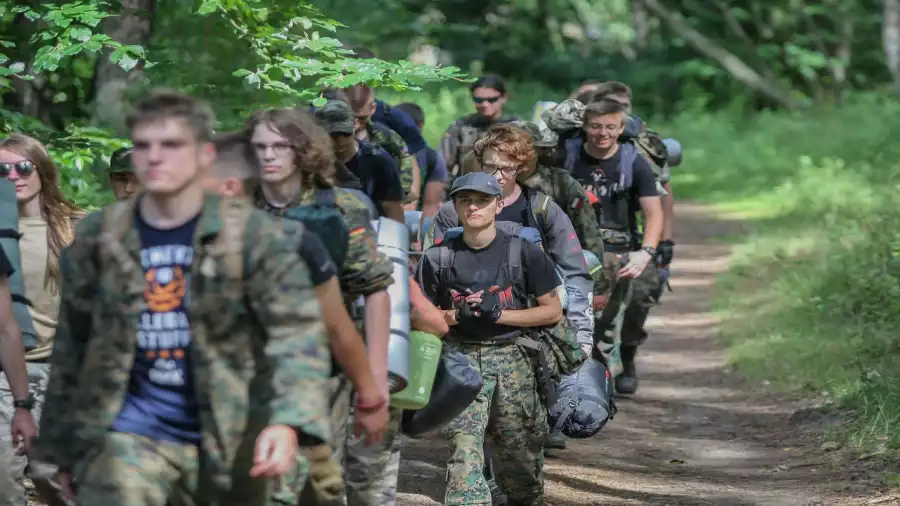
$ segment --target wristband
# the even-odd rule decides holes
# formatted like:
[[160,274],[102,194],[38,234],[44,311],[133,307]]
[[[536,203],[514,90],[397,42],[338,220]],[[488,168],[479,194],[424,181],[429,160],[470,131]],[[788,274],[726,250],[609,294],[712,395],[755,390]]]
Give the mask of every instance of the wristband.
[[382,398],[379,402],[373,404],[367,405],[361,404],[358,399],[355,407],[357,411],[365,413],[373,412],[378,410],[382,408],[386,403],[386,399]]

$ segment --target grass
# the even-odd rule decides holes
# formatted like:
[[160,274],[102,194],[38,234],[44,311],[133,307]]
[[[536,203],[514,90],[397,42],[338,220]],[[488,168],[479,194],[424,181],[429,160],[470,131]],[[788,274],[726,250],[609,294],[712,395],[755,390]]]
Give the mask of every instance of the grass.
[[876,96],[858,96],[839,108],[824,108],[799,114],[763,114],[754,118],[688,114],[674,119],[663,131],[676,135],[686,147],[685,161],[672,182],[679,198],[706,201],[748,222],[750,233],[736,240],[730,271],[719,279],[717,309],[725,318],[720,337],[728,348],[730,360],[751,379],[768,380],[773,387],[781,391],[817,396],[853,413],[855,421],[838,435],[862,452],[877,448],[900,449],[900,251],[900,208],[897,204],[900,183],[900,103]]

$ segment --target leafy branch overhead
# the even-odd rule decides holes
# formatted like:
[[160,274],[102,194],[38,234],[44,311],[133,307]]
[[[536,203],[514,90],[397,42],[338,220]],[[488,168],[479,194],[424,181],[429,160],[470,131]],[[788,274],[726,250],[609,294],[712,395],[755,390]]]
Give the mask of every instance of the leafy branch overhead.
[[403,61],[396,63],[375,59],[357,59],[353,51],[344,47],[336,37],[323,35],[333,34],[345,25],[329,18],[316,7],[305,3],[293,3],[287,6],[280,2],[257,0],[204,0],[196,13],[203,15],[218,15],[228,22],[236,34],[253,49],[260,66],[254,70],[242,68],[234,71],[235,77],[242,77],[248,86],[284,93],[299,100],[312,100],[316,103],[322,102],[321,89],[334,87],[343,88],[362,83],[374,86],[389,87],[397,91],[418,90],[425,84],[450,79],[465,80],[458,67],[435,67]]

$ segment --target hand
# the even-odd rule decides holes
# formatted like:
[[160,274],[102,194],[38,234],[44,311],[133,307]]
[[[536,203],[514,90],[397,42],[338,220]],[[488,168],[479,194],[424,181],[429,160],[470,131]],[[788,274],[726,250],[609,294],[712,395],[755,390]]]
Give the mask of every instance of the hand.
[[[384,435],[387,430],[390,418],[389,407],[389,403],[383,394],[378,393],[375,395],[357,395],[357,408],[354,413],[355,429],[355,433],[356,437],[360,437],[365,436],[365,446],[372,446],[378,443],[383,439]],[[371,410],[363,410],[359,408],[362,406],[379,406],[375,409]]]
[[463,323],[464,321],[468,321],[473,320],[478,318],[478,314],[474,305],[464,300],[457,305],[455,316],[456,323]]
[[593,309],[596,311],[602,311],[606,306],[608,302],[608,297],[605,295],[596,295],[596,293],[593,297]]
[[249,473],[251,477],[280,477],[286,474],[295,464],[295,459],[297,451],[297,436],[295,430],[285,425],[274,425],[266,428],[261,432],[256,441],[254,460],[254,464]]
[[647,251],[642,249],[630,253],[628,263],[617,272],[621,278],[638,278],[643,273],[653,258]]
[[75,492],[73,484],[73,480],[71,472],[60,470],[57,473],[54,479],[59,488],[59,493],[61,497],[67,501],[75,501]]
[[499,319],[502,313],[502,307],[499,293],[501,289],[496,285],[489,288],[487,293],[483,294],[478,308],[479,318],[485,322],[496,323]]
[[10,426],[12,439],[17,455],[25,455],[30,450],[32,442],[37,432],[37,428],[33,416],[30,411],[23,409],[16,409]]

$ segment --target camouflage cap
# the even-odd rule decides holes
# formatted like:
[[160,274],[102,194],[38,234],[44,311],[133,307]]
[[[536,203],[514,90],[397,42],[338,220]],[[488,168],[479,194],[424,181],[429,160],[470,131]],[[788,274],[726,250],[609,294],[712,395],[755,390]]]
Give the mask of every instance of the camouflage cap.
[[108,172],[111,173],[129,173],[133,172],[133,168],[131,160],[132,148],[120,148],[111,155]]
[[534,147],[538,148],[545,147],[555,147],[558,143],[559,137],[557,133],[551,130],[543,120],[539,120],[535,122],[529,121],[516,121],[511,123],[511,125],[522,129],[530,133],[533,138]]
[[542,113],[541,118],[546,124],[549,129],[555,132],[562,132],[582,127],[583,123],[583,117],[586,106],[578,100],[572,99],[568,99],[547,110]]
[[339,133],[344,134],[353,134],[354,130],[355,116],[353,111],[347,103],[339,100],[330,100],[315,111],[315,117],[327,131],[331,134]]

